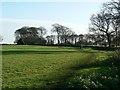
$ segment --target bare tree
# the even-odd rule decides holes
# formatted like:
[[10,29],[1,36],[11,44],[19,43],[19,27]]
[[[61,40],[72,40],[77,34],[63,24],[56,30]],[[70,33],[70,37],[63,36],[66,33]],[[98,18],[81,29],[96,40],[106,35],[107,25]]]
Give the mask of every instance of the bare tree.
[[48,46],[49,45],[53,45],[55,42],[55,35],[48,35],[49,36],[46,36]]
[[111,28],[111,21],[112,23],[111,16],[110,14],[103,11],[101,12],[96,15],[92,15],[91,20],[90,18],[91,22],[91,25],[89,29],[91,29],[89,30],[95,33],[101,33],[99,34],[104,33],[105,33],[105,34],[107,38],[107,41],[110,48],[111,46],[111,34],[115,32],[115,30],[113,30],[112,26]]
[[65,44],[70,43],[69,41],[70,37],[74,32],[71,30],[70,29],[70,28],[63,26],[62,29],[63,27],[61,34],[61,42]]
[[82,46],[84,41],[84,36],[85,35],[81,34],[77,37],[79,37],[79,41]]
[[57,24],[53,24],[52,26],[54,27],[51,29],[52,32],[56,32],[57,34],[58,45],[59,43],[60,45],[60,37],[61,29],[61,25]]
[[115,39],[116,37],[116,43],[115,41],[117,47],[119,41],[118,40],[117,38],[119,37],[118,34],[119,36],[118,32],[120,31],[120,0],[112,0],[111,2],[105,3],[104,2],[103,7],[104,11],[105,11],[111,15],[112,22],[112,26],[115,31],[115,37],[116,35]]
[[72,30],[71,32],[70,28],[67,27],[59,24],[55,24],[51,25],[53,26],[52,30],[50,31],[58,33],[57,34],[57,36],[58,44],[62,43],[60,44],[65,43],[66,43],[68,38],[70,37],[68,36],[72,34]]

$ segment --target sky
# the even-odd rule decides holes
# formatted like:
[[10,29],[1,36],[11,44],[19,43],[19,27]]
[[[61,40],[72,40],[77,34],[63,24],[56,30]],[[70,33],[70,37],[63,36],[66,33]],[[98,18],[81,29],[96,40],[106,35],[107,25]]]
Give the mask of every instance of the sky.
[[1,11],[0,18],[0,23],[1,27],[0,30],[0,34],[2,33],[4,43],[13,43],[15,39],[14,34],[14,32],[24,26],[37,27],[38,27],[42,26],[46,28],[48,32],[47,33],[48,35],[52,34],[50,31],[52,27],[51,25],[55,23],[59,23],[60,24],[68,27],[78,34],[84,34],[88,33],[88,27],[90,23],[90,19],[91,15],[96,13],[100,11],[100,9],[102,6],[103,2],[110,1],[108,0],[78,0],[60,0],[50,0],[28,0],[21,1],[17,0],[2,0],[0,3],[0,7],[2,7],[0,10]]

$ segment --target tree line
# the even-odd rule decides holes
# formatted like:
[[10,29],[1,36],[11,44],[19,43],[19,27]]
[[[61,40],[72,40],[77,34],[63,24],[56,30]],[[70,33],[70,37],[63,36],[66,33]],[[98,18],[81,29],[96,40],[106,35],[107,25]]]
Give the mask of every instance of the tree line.
[[56,45],[54,44],[61,45],[70,45],[83,46],[90,45],[95,46],[93,45],[106,46],[110,47],[113,46],[119,46],[120,44],[120,1],[118,0],[113,0],[109,2],[103,4],[103,6],[100,10],[100,12],[92,15],[90,19],[91,23],[89,25],[89,33],[87,34],[82,34],[78,35],[68,27],[61,25],[57,23],[52,25],[53,28],[51,30],[52,33],[56,33],[56,35],[46,35],[47,30],[43,27],[42,26],[37,28],[38,27],[30,27],[26,26],[19,29],[15,31],[15,43],[23,45],[43,45]]

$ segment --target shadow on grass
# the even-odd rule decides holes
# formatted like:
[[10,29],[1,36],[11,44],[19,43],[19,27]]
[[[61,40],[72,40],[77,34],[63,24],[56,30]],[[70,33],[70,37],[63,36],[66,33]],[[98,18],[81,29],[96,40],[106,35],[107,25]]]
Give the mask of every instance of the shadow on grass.
[[114,47],[110,47],[112,48],[106,47],[99,47],[91,46],[93,47],[89,47],[92,48],[94,50],[100,50],[104,51],[102,50],[107,51],[114,51],[118,48]]
[[[82,60],[78,63],[76,63],[78,64],[69,68],[68,69],[72,72],[70,72],[62,77],[60,77],[58,81],[60,81],[56,84],[49,87],[51,88],[48,89],[53,90],[67,90],[72,89],[67,87],[66,88],[66,83],[69,79],[70,78],[74,77],[75,74],[78,70],[83,69],[82,66],[86,66],[87,69],[87,65],[85,64],[91,63],[92,60],[94,60],[95,57],[94,56],[93,54],[89,54],[89,56],[85,58],[83,59],[85,60]],[[89,59],[92,55],[93,56],[90,61],[90,59]],[[75,89],[80,89],[76,87]],[[84,62],[83,63],[83,61],[84,61]]]
[[[98,61],[97,63],[97,61],[94,63],[90,63],[90,61],[86,60],[85,62],[89,61],[87,62],[89,63],[83,63],[82,65],[78,65],[70,68],[73,72],[74,70],[74,72],[67,75],[63,77],[62,76],[62,81],[60,78],[60,83],[52,87],[52,89],[57,90],[57,88],[61,90],[67,89],[68,90],[73,87],[71,86],[72,87],[68,87],[66,83],[69,83],[69,81],[72,77],[73,79],[76,73],[77,72],[84,69],[98,68],[100,68],[94,71],[91,71],[91,73],[95,73],[93,72],[97,73],[95,77],[92,77],[96,80],[94,81],[99,81],[103,83],[103,87],[101,87],[105,90],[119,90],[120,89],[119,84],[120,82],[115,82],[114,80],[112,81],[108,79],[109,80],[101,80],[101,75],[114,78],[116,75],[117,74],[120,79],[119,73],[120,73],[119,71],[115,69],[117,67],[113,65],[113,60],[108,59],[103,61]],[[87,74],[83,74],[81,72],[81,76],[82,75],[85,77],[88,77],[90,73],[88,71],[87,73],[85,72]],[[88,90],[82,87],[74,87],[74,89],[79,89]],[[82,83],[79,83],[79,80],[77,84],[78,84],[78,85]],[[101,74],[100,76],[98,75]],[[117,81],[119,81],[118,79]],[[76,84],[75,86],[77,86]],[[114,86],[115,84],[116,86]],[[115,87],[115,89],[113,88]],[[95,79],[96,78],[98,79]],[[114,85],[111,85],[112,84]]]
[[[59,50],[55,50],[51,51],[53,50],[47,51],[41,51],[37,50],[39,51],[35,50],[37,51],[31,50],[23,50],[25,49],[21,50],[14,50],[2,51],[2,55],[7,55],[20,54],[53,54],[66,53],[80,52],[85,53],[94,53],[92,54],[96,53],[100,53],[99,52],[94,50],[103,50],[102,51],[104,50],[109,51],[111,50],[114,51],[114,49],[111,49],[103,47],[91,47],[89,48],[94,49],[92,50],[84,50],[84,48],[82,49],[78,47],[74,47],[75,50],[76,51],[72,50],[74,51],[70,50],[72,51],[67,50],[69,51]],[[73,47],[69,47],[66,49],[72,49],[70,48],[74,49],[73,48]],[[66,48],[64,47],[58,46],[60,47],[58,48]],[[87,46],[86,48],[88,48]]]
[[53,54],[66,53],[71,53],[76,52],[78,51],[39,51],[25,50],[17,50],[19,51],[15,50],[17,51],[2,51],[2,55],[7,55],[20,54]]
[[[78,68],[79,69],[91,68],[102,67],[112,67],[113,65],[113,60],[108,59],[101,61],[97,61],[93,63],[84,65],[80,65]],[[76,69],[77,69],[77,68],[76,68]]]

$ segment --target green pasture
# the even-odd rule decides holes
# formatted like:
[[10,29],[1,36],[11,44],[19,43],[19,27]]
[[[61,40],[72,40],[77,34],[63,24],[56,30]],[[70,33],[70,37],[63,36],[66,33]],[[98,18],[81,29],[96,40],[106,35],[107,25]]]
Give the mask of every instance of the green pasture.
[[110,58],[110,55],[114,52],[109,51],[95,50],[89,48],[79,49],[81,48],[69,47],[49,46],[27,46],[7,45],[3,45],[2,48],[2,77],[3,81],[2,86],[3,89],[10,88],[21,88],[26,88],[30,89],[35,88],[44,89],[48,89],[63,88],[61,89],[70,88],[83,88],[87,89],[92,88],[103,88],[108,89],[115,88],[115,90],[119,89],[119,85],[118,84],[119,82],[118,77],[117,68],[113,66],[113,63],[109,60],[108,55]]

